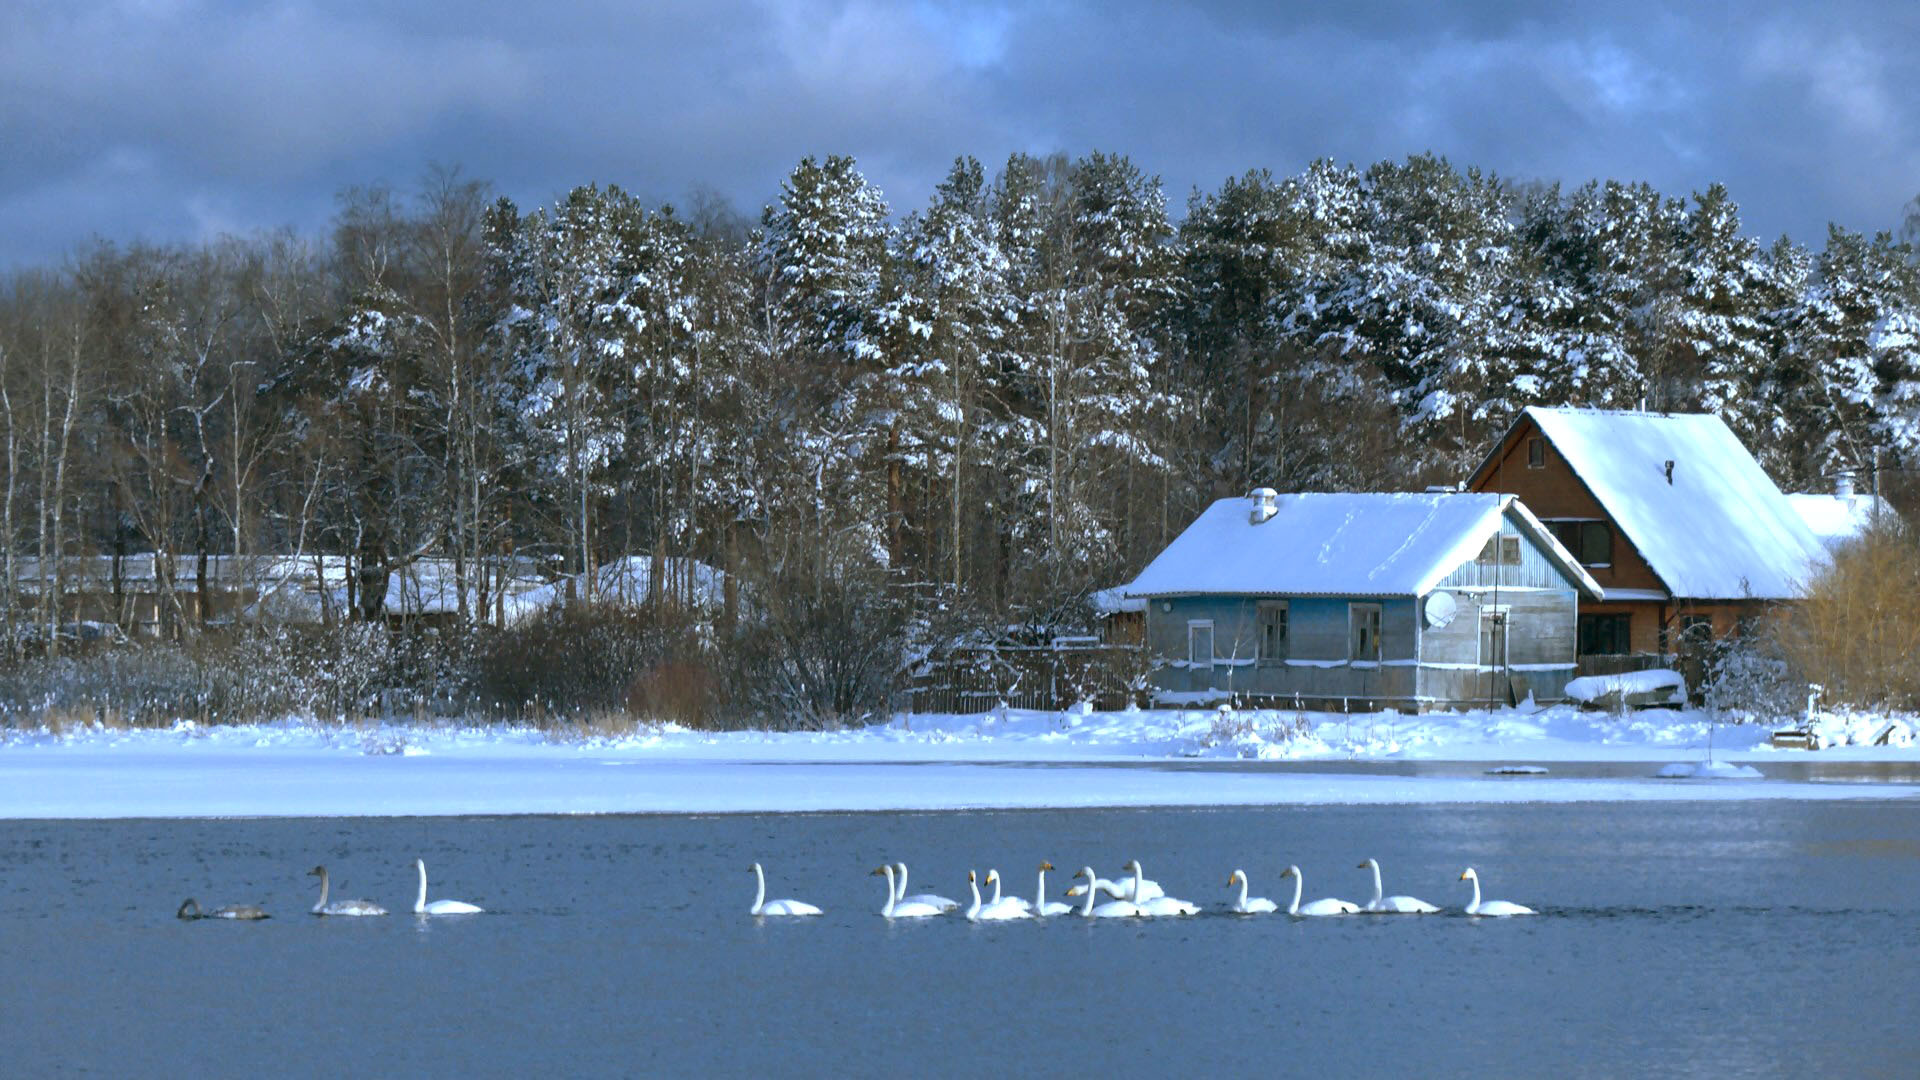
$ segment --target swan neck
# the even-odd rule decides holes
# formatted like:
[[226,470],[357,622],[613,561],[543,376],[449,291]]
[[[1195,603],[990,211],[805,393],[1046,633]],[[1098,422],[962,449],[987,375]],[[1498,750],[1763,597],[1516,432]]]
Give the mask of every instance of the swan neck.
[[329,875],[323,868],[320,874],[320,894],[318,900],[314,906],[313,911],[318,912],[326,907],[329,891]]
[[895,891],[895,875],[892,867],[886,865],[883,869],[885,877],[887,892],[887,898],[882,910],[881,914],[889,919],[893,916],[897,898]]
[[754,903],[749,914],[759,915],[764,905],[764,895],[765,891],[764,880],[764,873],[759,865],[755,864],[753,868],[756,875],[756,894]]
[[976,879],[970,875],[969,883],[972,899],[971,905],[966,913],[968,920],[976,920],[981,908],[981,896]]
[[427,892],[427,878],[423,861],[417,861],[416,865],[418,874],[418,886],[416,902],[413,910],[417,913],[425,911]]
[[1370,860],[1370,868],[1372,872],[1373,884],[1372,906],[1376,906],[1381,903],[1383,896],[1383,889],[1381,872],[1378,863]]
[[1096,878],[1091,868],[1082,868],[1088,882],[1085,897],[1085,901],[1081,913],[1082,917],[1091,917],[1094,904],[1095,886]]
[[1298,915],[1303,892],[1303,879],[1301,874],[1296,868],[1291,876],[1295,881],[1292,901],[1289,910],[1289,915]]
[[1045,870],[1041,868],[1038,872],[1035,906],[1035,915],[1044,912],[1046,901]]
[[[908,865],[902,862],[897,865],[898,878],[897,883],[894,887],[895,900],[904,899],[907,892],[908,880]],[[888,880],[892,883],[894,879],[890,876]]]
[[1136,862],[1132,866],[1133,875],[1129,890],[1128,901],[1133,904],[1138,905],[1142,879],[1144,875],[1144,869]]
[[1468,909],[1470,912],[1475,911],[1481,906],[1481,895],[1480,884],[1477,875],[1470,875],[1469,879],[1472,885],[1473,893],[1472,901]]
[[1240,880],[1239,901],[1239,906],[1243,911],[1247,905],[1249,889],[1249,882],[1246,875],[1243,872],[1238,875]]

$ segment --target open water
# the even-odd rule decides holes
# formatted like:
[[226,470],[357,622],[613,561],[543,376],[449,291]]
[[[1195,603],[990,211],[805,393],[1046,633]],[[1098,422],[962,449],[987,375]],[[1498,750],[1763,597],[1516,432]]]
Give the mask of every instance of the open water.
[[[42,822],[0,822],[0,1072],[10,1076],[689,1075],[932,1076],[936,1075],[1725,1076],[1914,1076],[1920,1049],[1920,820],[1912,803],[1866,801],[1427,806],[746,816]],[[866,873],[884,859],[910,862],[914,888],[966,899],[965,869],[997,866],[1013,889],[1031,895],[1037,862],[1051,859],[1056,896],[1083,862],[1112,877],[1133,856],[1173,894],[1211,907],[1192,919],[973,924],[954,918],[890,924],[876,915],[884,886]],[[1227,873],[1244,866],[1258,893],[1286,902],[1285,864],[1304,867],[1308,895],[1365,900],[1371,883],[1357,861],[1379,857],[1388,889],[1449,907],[1447,916],[1299,920],[1222,915]],[[336,897],[371,897],[397,912],[382,919],[311,918],[312,864],[331,867]],[[1538,907],[1538,918],[1483,921],[1460,916],[1465,865],[1478,866],[1488,895]],[[770,896],[798,896],[828,909],[818,920],[749,918],[755,858],[767,865]],[[433,895],[479,902],[488,915],[426,920],[410,915],[416,854],[433,872]],[[178,922],[173,910],[190,894],[204,905],[261,901],[276,917],[263,923]]]

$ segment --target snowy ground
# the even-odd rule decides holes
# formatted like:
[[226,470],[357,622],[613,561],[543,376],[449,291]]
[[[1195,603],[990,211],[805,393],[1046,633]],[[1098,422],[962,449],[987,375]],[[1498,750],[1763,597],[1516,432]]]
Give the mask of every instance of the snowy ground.
[[[1920,797],[1920,784],[1810,783],[1764,779],[1770,761],[1920,761],[1920,747],[1846,746],[1817,752],[1772,750],[1764,727],[1722,725],[1713,734],[1716,761],[1753,765],[1763,779],[1733,780],[1745,770],[1711,769],[1712,780],[1654,779],[1663,765],[1705,761],[1710,726],[1704,713],[1651,711],[1621,717],[1559,708],[1421,715],[1189,710],[917,716],[872,728],[822,733],[702,733],[664,727],[617,737],[563,740],[527,730],[454,726],[351,728],[306,723],[151,731],[10,732],[0,737],[0,818],[778,811],[1182,805]],[[1479,763],[1441,776],[1394,775],[1397,761]],[[1863,718],[1829,718],[1831,733],[1867,737],[1886,722]],[[1575,778],[1572,763],[1613,763],[1604,777]],[[1496,765],[1536,764],[1522,775],[1490,775]]]

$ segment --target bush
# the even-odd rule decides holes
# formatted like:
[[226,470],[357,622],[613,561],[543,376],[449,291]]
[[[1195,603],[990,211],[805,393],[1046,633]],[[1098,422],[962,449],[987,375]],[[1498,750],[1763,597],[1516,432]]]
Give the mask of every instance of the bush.
[[1875,529],[1836,552],[1829,567],[1809,584],[1806,599],[1786,611],[1778,629],[1781,655],[1799,681],[1822,684],[1828,701],[1868,708],[1910,710],[1920,706],[1920,667],[1912,659],[1920,649],[1920,538],[1895,524]]
[[519,712],[531,706],[562,714],[621,712],[696,726],[712,726],[718,709],[714,682],[707,670],[712,660],[693,623],[679,614],[605,604],[556,609],[520,626],[493,634],[479,652],[477,690],[488,700]]
[[903,604],[891,599],[878,581],[855,576],[806,580],[780,580],[762,592],[770,600],[767,614],[742,629],[731,649],[739,685],[739,717],[774,727],[819,730],[886,718],[893,681],[901,665],[902,643],[908,621]]

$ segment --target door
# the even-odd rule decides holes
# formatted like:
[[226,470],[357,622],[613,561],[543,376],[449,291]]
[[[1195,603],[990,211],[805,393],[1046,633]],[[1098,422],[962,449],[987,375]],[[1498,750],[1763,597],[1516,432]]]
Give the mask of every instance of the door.
[[1508,667],[1508,623],[1507,612],[1483,612],[1480,625],[1480,640],[1479,663],[1487,680],[1488,698],[1495,702],[1512,703],[1513,698]]

